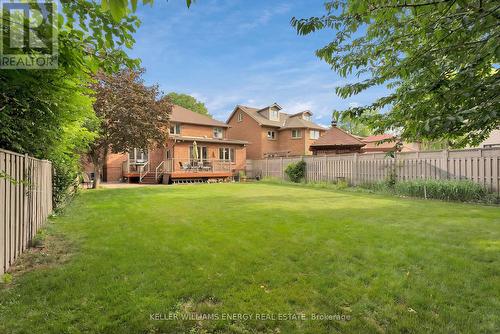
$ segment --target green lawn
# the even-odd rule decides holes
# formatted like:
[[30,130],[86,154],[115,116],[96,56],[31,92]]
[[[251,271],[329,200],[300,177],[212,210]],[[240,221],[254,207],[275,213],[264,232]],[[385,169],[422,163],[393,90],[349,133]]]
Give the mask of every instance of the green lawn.
[[[62,263],[49,265],[42,260],[37,269],[15,276],[13,284],[0,288],[0,333],[289,333],[498,333],[500,326],[500,209],[495,207],[417,200],[280,185],[258,184],[214,184],[210,185],[144,187],[86,191],[74,201],[61,217],[54,218],[48,229],[48,254]],[[330,316],[333,320],[310,320],[316,314]],[[182,316],[193,315],[210,319],[182,320]],[[308,320],[293,319],[290,314],[304,315]],[[72,255],[62,257],[61,248]]]

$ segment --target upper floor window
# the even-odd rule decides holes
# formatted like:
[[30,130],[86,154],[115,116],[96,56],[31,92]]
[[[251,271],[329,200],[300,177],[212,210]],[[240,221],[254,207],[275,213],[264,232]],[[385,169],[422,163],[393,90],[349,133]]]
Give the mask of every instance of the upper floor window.
[[275,140],[276,139],[276,135],[275,131],[268,131],[267,134],[267,138],[271,140]]
[[243,113],[241,112],[239,112],[237,117],[237,121],[240,122],[243,120]]
[[320,137],[320,133],[319,130],[310,130],[310,139],[318,139]]
[[272,120],[278,121],[279,119],[279,111],[275,109],[269,109],[269,119]]
[[310,114],[304,113],[303,115],[303,119],[309,121],[311,120],[311,118]]
[[292,138],[301,138],[302,134],[301,135],[301,130],[299,129],[292,129]]
[[176,134],[174,135],[180,134],[181,130],[181,127],[179,123],[171,123],[170,126],[170,134]]
[[148,150],[136,148],[129,150],[129,157],[130,161],[136,162],[139,163],[148,161]]
[[222,128],[214,128],[213,131],[213,138],[215,138],[222,139],[223,137],[223,132]]

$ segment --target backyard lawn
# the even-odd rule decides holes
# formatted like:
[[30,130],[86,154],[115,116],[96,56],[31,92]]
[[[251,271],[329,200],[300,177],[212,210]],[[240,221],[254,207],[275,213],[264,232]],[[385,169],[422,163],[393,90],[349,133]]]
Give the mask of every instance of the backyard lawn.
[[[403,199],[384,196],[270,184],[211,184],[213,185],[161,186],[85,191],[60,216],[53,218],[47,229],[46,248],[23,259],[11,284],[0,284],[0,333],[366,333],[499,333],[500,326],[500,211],[498,207]],[[34,270],[22,268],[26,263],[36,263]]]

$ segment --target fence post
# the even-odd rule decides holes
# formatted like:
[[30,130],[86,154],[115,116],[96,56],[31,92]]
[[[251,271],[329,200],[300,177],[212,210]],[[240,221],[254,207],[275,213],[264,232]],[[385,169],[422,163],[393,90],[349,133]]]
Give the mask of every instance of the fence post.
[[354,154],[351,171],[351,181],[353,185],[357,185],[358,183],[358,162],[359,156],[358,158],[358,153],[354,153]]
[[268,165],[269,157],[266,157],[266,171],[265,176],[268,177],[269,175],[269,169]]
[[446,148],[442,153],[442,171],[444,174],[444,178],[447,179],[449,178],[448,165],[449,152]]
[[280,176],[283,181],[284,177],[284,170],[283,157],[279,158],[281,159],[280,164]]

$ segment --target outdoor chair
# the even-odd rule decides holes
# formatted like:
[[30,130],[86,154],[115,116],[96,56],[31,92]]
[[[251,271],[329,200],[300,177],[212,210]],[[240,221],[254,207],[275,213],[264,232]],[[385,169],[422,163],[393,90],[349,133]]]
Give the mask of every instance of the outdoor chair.
[[93,187],[94,181],[87,173],[82,173],[82,182],[81,182],[83,187],[89,189]]
[[183,163],[179,162],[180,167],[182,171],[186,171],[190,170],[191,167],[189,163]]
[[212,169],[212,163],[209,161],[205,161],[203,164],[203,170],[206,171],[211,171]]

